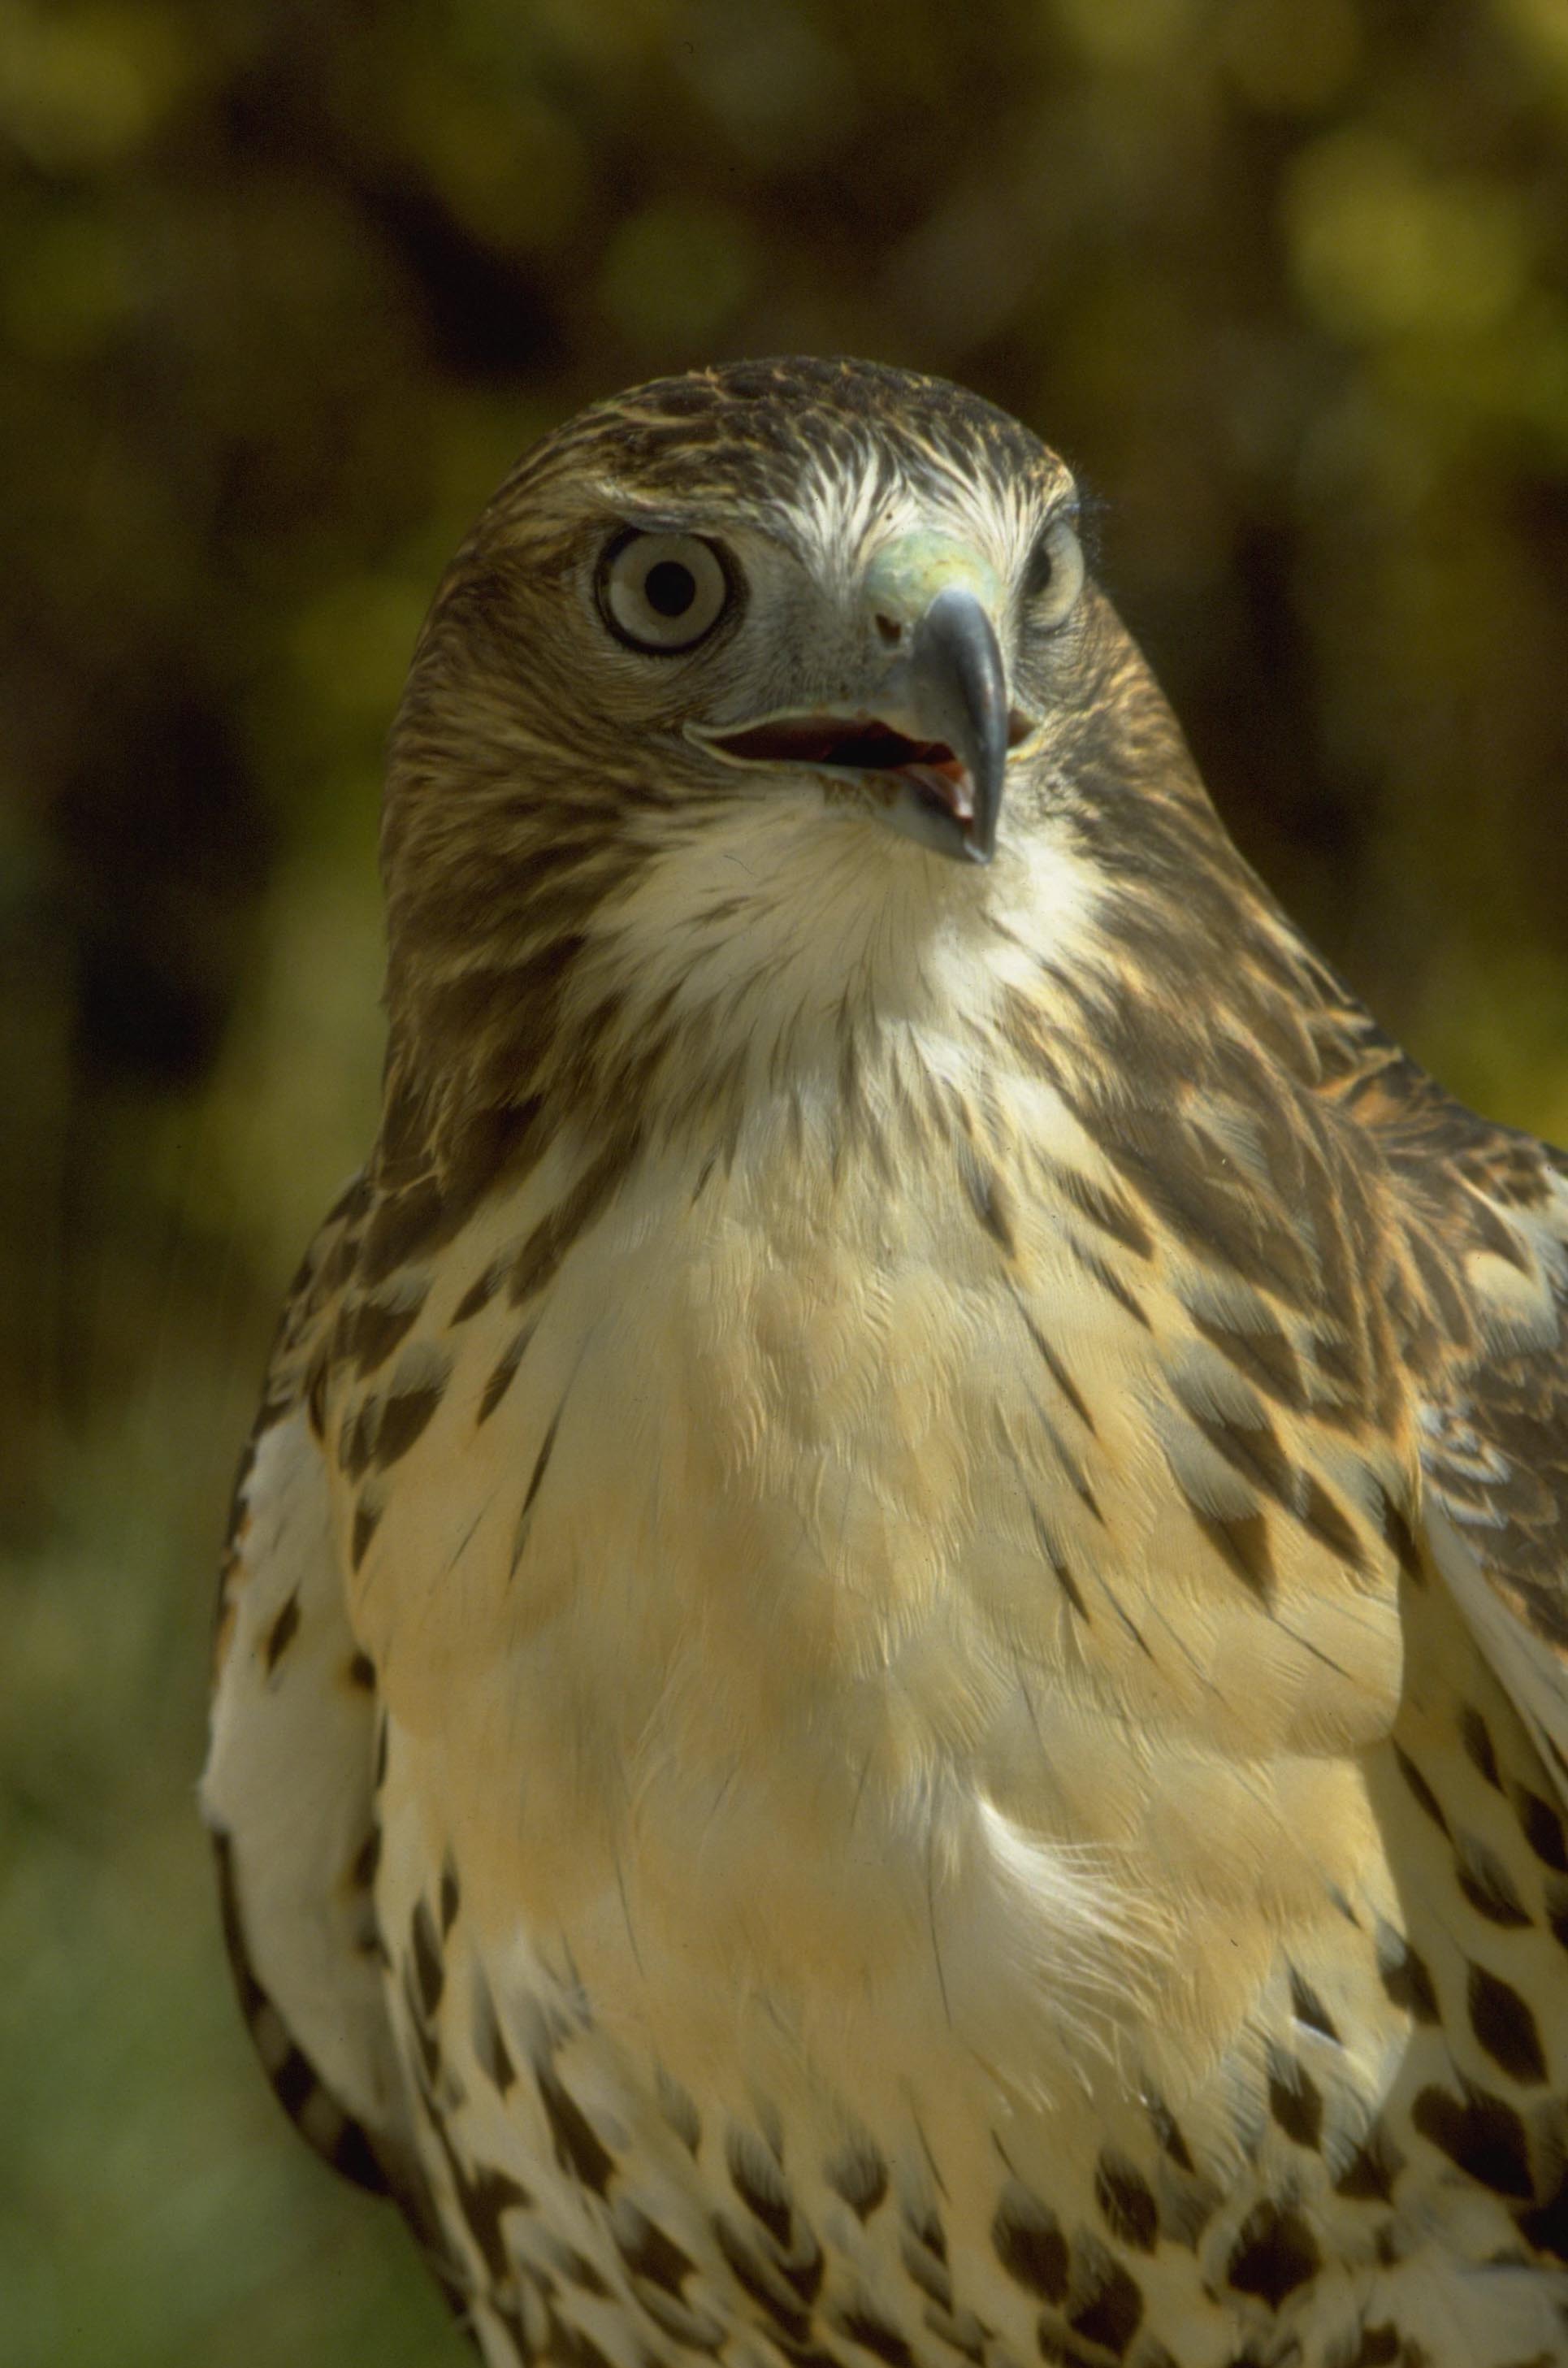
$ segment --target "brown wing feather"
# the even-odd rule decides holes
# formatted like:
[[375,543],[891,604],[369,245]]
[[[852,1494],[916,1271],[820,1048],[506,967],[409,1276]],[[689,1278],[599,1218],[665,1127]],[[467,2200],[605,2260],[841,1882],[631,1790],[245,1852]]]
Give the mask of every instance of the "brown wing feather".
[[381,1995],[371,1888],[376,1848],[373,1775],[378,1713],[373,1672],[349,1631],[328,1526],[326,1473],[309,1401],[312,1359],[351,1265],[364,1194],[357,1187],[335,1209],[312,1248],[287,1304],[260,1412],[239,1475],[219,1599],[210,1756],[201,1797],[216,1848],[224,1932],[244,2015],[276,2093],[303,2135],[338,2170],[374,2191],[406,2185],[401,2087]]
[[1568,1158],[1533,1137],[1482,1121],[1403,1060],[1384,1070],[1360,1115],[1379,1136],[1403,1195],[1412,1267],[1422,1281],[1424,1319],[1409,1344],[1422,1415],[1426,1534],[1431,1549],[1475,1636],[1531,1730],[1560,1791],[1568,1798]]

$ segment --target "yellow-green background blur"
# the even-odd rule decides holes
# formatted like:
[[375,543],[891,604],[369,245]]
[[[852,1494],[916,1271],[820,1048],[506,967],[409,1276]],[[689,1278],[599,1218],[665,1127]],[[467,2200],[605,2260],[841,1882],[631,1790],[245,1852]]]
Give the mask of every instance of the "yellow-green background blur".
[[392,2219],[317,2169],[265,2094],[231,2008],[194,1806],[211,1579],[227,1485],[286,1271],[373,1123],[381,937],[373,859],[379,750],[422,607],[447,552],[519,446],[581,400],[655,371],[742,352],[851,350],[961,377],[1059,442],[1098,494],[1101,569],[1153,656],[1237,836],[1358,985],[1456,1088],[1497,1114],[1568,1138],[1568,0],[0,0],[0,2362],[6,2368],[385,2368],[462,2357]]

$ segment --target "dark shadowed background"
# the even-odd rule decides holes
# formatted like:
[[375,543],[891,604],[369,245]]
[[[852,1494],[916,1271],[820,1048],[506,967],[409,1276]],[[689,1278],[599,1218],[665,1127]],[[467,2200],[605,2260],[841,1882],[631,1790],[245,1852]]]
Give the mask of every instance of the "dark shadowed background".
[[960,377],[1060,444],[1097,494],[1101,571],[1155,661],[1237,837],[1381,1015],[1460,1092],[1499,1116],[1568,1138],[1568,17],[1562,0],[10,0],[0,13],[0,2361],[6,2368],[256,2368],[460,2360],[398,2229],[315,2167],[265,2094],[229,2002],[194,1804],[210,1589],[227,1486],[286,1273],[373,1123],[380,928],[373,857],[380,748],[421,610],[447,553],[522,443],[583,400],[651,373],[739,353],[848,350]]

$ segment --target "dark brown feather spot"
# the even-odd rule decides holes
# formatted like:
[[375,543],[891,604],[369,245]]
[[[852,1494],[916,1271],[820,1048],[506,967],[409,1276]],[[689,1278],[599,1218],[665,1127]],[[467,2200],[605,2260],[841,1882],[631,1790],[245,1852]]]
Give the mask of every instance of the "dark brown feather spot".
[[1517,2226],[1527,2242],[1540,2250],[1551,2253],[1560,2260],[1568,2261],[1568,2170],[1559,2176],[1551,2194],[1537,2208],[1518,2214]]
[[563,1397],[550,1423],[538,1452],[525,1495],[521,1517],[526,1520],[539,1494],[552,1453],[565,1401]]
[[1119,2361],[1124,2356],[1142,2322],[1144,2305],[1141,2292],[1127,2270],[1108,2260],[1101,2265],[1097,2292],[1069,2313],[1069,2325],[1085,2341],[1096,2344]]
[[1392,1747],[1396,1763],[1413,1796],[1426,1815],[1446,1836],[1449,1832],[1447,1818],[1433,1789],[1409,1755],[1396,1740]]
[[1533,2188],[1525,2127],[1518,2114],[1503,2100],[1465,2081],[1463,2100],[1433,2085],[1419,2092],[1411,2113],[1415,2128],[1470,2177],[1497,2194],[1524,2201],[1531,2199]]
[[441,2069],[441,2055],[439,2040],[435,2031],[420,2015],[413,1969],[405,1959],[402,1973],[403,1991],[415,2044],[418,2068],[422,2075],[425,2092],[432,2095]]
[[350,1882],[354,1888],[368,1892],[373,1888],[381,1859],[382,1836],[379,1822],[372,1822],[356,1853],[350,1868]]
[[481,2170],[471,2178],[463,2176],[455,2179],[456,2192],[463,2218],[493,2278],[506,2283],[515,2273],[515,2262],[501,2225],[506,2212],[528,2206],[531,2199],[525,2189],[505,2173],[497,2170]]
[[1489,1846],[1471,1836],[1460,1836],[1457,1843],[1456,1872],[1460,1889],[1476,1911],[1490,1922],[1503,1929],[1520,1929],[1532,1920],[1504,1862]]
[[538,1293],[551,1281],[580,1235],[602,1211],[631,1168],[639,1150],[640,1135],[634,1125],[617,1133],[551,1213],[535,1227],[514,1261],[509,1282],[509,1295],[513,1305],[519,1305]]
[[623,2201],[612,2225],[615,2241],[625,2265],[633,2274],[654,2284],[676,2299],[681,2298],[684,2283],[695,2265],[690,2256],[629,2200]]
[[370,1222],[364,1238],[359,1269],[368,1285],[373,1287],[406,1263],[416,1249],[438,1231],[444,1213],[443,1196],[435,1179],[426,1176],[407,1189],[381,1200]]
[[1316,2085],[1297,2060],[1271,2045],[1268,2051],[1267,2090],[1269,2109],[1275,2122],[1296,2145],[1316,2151],[1321,2145],[1324,2109],[1322,2096]]
[[844,2310],[835,2322],[838,2332],[887,2364],[887,2368],[910,2368],[914,2356],[907,2341],[897,2329],[863,2305],[859,2307]]
[[356,1505],[351,1531],[351,1566],[356,1572],[360,1567],[381,1517],[382,1507],[362,1494]]
[[1387,2203],[1392,2200],[1395,2181],[1404,2160],[1381,2126],[1375,2126],[1334,2183],[1335,2192],[1346,2200]]
[[864,2223],[883,2203],[889,2189],[889,2169],[883,2157],[869,2138],[858,2139],[843,2148],[824,2169],[827,2182]]
[[1068,1247],[1078,1266],[1144,1330],[1151,1329],[1149,1317],[1138,1299],[1097,1254],[1069,1237]]
[[290,1592],[270,1626],[266,1641],[265,1654],[267,1674],[272,1674],[280,1659],[298,1633],[301,1622],[299,1590],[297,1587]]
[[374,1460],[379,1469],[387,1469],[407,1452],[426,1429],[440,1403],[445,1386],[445,1377],[413,1386],[388,1395],[375,1440]]
[[1409,2013],[1416,2023],[1429,2027],[1439,2021],[1439,2008],[1435,1987],[1426,1964],[1403,1935],[1385,1926],[1380,1932],[1378,1956],[1380,1976],[1390,2001]]
[[1292,2015],[1298,2023],[1334,2042],[1338,2042],[1339,2034],[1327,2010],[1315,1991],[1293,1965],[1288,1970]]
[[1154,2251],[1158,2234],[1158,2211],[1154,2195],[1133,2163],[1108,2149],[1101,2155],[1096,2172],[1095,2190],[1099,2208],[1113,2234],[1121,2241],[1146,2254]]
[[605,2195],[615,2169],[614,2158],[603,2145],[582,2110],[564,2087],[551,2065],[535,2063],[535,2078],[550,2128],[557,2162],[596,2193]]
[[427,2021],[433,2016],[439,2003],[444,1985],[444,1967],[434,1922],[426,1904],[422,1897],[415,1905],[411,1922],[411,1935],[419,2000],[424,2018]]
[[418,1322],[429,1284],[403,1275],[381,1297],[349,1300],[344,1306],[333,1342],[335,1360],[352,1360],[361,1382],[382,1366]]
[[1562,1819],[1556,1809],[1534,1792],[1520,1786],[1515,1795],[1515,1806],[1524,1834],[1533,1853],[1544,1865],[1557,1873],[1568,1874],[1568,1845]]
[[358,1404],[345,1419],[340,1429],[338,1440],[338,1466],[351,1480],[359,1481],[369,1467],[373,1456],[376,1422],[379,1412],[379,1400],[372,1395]]
[[1460,1717],[1460,1736],[1467,1756],[1490,1786],[1501,1791],[1502,1783],[1492,1736],[1484,1716],[1472,1705],[1465,1705]]
[[309,2061],[297,2047],[290,2045],[272,2067],[270,2076],[275,2093],[291,2119],[300,2123],[307,2108],[319,2091],[320,2084]]
[[1228,1518],[1210,1514],[1189,1501],[1187,1507],[1199,1527],[1236,1577],[1266,1606],[1272,1599],[1275,1579],[1267,1516],[1262,1512]]
[[726,2161],[733,2185],[749,2211],[786,2250],[790,2244],[792,2219],[790,2202],[781,2173],[768,2148],[745,2130],[732,2129],[726,2136]]
[[1402,1573],[1416,1586],[1425,1587],[1426,1570],[1421,1553],[1405,1514],[1384,1494],[1381,1510],[1381,1526],[1385,1539],[1393,1552]]
[[1256,2296],[1275,2311],[1294,2293],[1316,2275],[1322,2264],[1318,2247],[1303,2217],[1267,2201],[1254,2207],[1244,2223],[1227,2265],[1227,2280],[1233,2290]]
[[917,2241],[940,2262],[947,2264],[949,2258],[948,2240],[940,2219],[934,2211],[927,2209],[916,2215],[909,2215],[908,2224]]
[[1177,2168],[1189,2174],[1195,2173],[1195,2164],[1184,2135],[1172,2112],[1163,2100],[1152,2098],[1146,2102],[1149,2118],[1161,2148]]
[[1367,1566],[1367,1554],[1361,1540],[1347,1517],[1310,1472],[1305,1477],[1305,1493],[1299,1517],[1302,1526],[1330,1552],[1349,1567],[1363,1574]]
[[811,2317],[784,2285],[776,2270],[758,2254],[754,2244],[722,2213],[714,2214],[711,2225],[720,2251],[741,2289],[761,2306],[790,2344],[805,2345],[811,2333]]
[[1527,2000],[1507,1982],[1472,1962],[1467,1986],[1467,2004],[1471,2029],[1482,2048],[1506,2073],[1521,2085],[1540,2085],[1547,2078],[1547,2067],[1535,2015]]
[[798,2223],[796,2245],[791,2256],[778,2262],[781,2272],[803,2302],[809,2305],[816,2301],[821,2290],[826,2268],[825,2258],[812,2233],[808,2228],[801,2233]]
[[951,2276],[946,2266],[906,2233],[901,2237],[900,2251],[902,2263],[909,2278],[940,2311],[951,2314],[954,2299]]
[[1256,1329],[1232,1327],[1192,1308],[1188,1311],[1196,1331],[1242,1374],[1267,1395],[1294,1412],[1304,1408],[1306,1395],[1297,1357],[1283,1331],[1265,1325]]
[[982,1162],[968,1144],[960,1143],[957,1152],[960,1175],[968,1197],[983,1226],[1008,1258],[1015,1254],[1017,1246],[1006,1189],[995,1169]]
[[1062,1360],[1033,1319],[1022,1300],[1015,1293],[1020,1315],[1033,1344],[1048,1369],[1055,1384],[1078,1419],[1091,1435],[1096,1435],[1096,1428],[1086,1402],[1074,1382]]
[[482,1975],[476,1973],[472,1994],[472,2031],[475,2057],[501,2096],[506,2096],[517,2078],[516,2066],[503,2033],[491,1993]]
[[421,1313],[425,1293],[423,1289],[411,1294],[400,1293],[396,1299],[384,1302],[371,1299],[361,1302],[352,1310],[346,1352],[354,1358],[358,1377],[362,1380],[380,1368],[403,1340]]
[[[1321,1377],[1335,1388],[1346,1394],[1354,1406],[1359,1406],[1366,1381],[1358,1348],[1342,1327],[1315,1331],[1309,1339],[1312,1360]],[[1319,1412],[1326,1416],[1333,1410],[1327,1406],[1320,1406]]]
[[1278,1436],[1260,1406],[1256,1409],[1260,1418],[1256,1424],[1220,1419],[1205,1412],[1194,1399],[1184,1399],[1188,1417],[1211,1447],[1238,1474],[1285,1510],[1293,1512],[1297,1500],[1296,1474]]
[[449,1320],[452,1326],[467,1322],[487,1305],[499,1289],[506,1274],[505,1263],[497,1260],[485,1269],[469,1288],[458,1304]]
[[[554,2266],[568,2283],[578,2290],[597,2297],[608,2296],[609,2289],[605,2280],[592,2261],[580,2249],[558,2243],[551,2255]],[[612,2368],[607,2358],[603,2368]]]
[[525,1550],[534,1504],[543,1482],[554,1447],[565,1402],[563,1397],[547,1429],[536,1457],[518,1519],[513,1549],[511,1568],[515,1572]]
[[328,2157],[335,2170],[352,2182],[373,2192],[388,2192],[388,2181],[365,2132],[359,2124],[346,2117],[330,2148]]
[[1070,1567],[1062,1557],[1037,1506],[1026,1490],[1026,1497],[1035,1538],[1044,1558],[1075,1613],[1085,1620],[1089,1617],[1086,1603]]
[[992,2225],[992,2243],[1004,2270],[1028,2292],[1052,2303],[1061,2303],[1068,2288],[1068,2248],[1055,2214],[1022,2183],[1010,2178],[1005,2188]]
[[479,1403],[477,1423],[483,1425],[499,1406],[517,1371],[536,1327],[530,1323],[524,1326],[507,1345],[488,1378]]
[[1102,1189],[1077,1169],[1058,1166],[1051,1170],[1052,1179],[1074,1207],[1097,1227],[1142,1259],[1152,1257],[1154,1247],[1153,1235],[1137,1209],[1123,1197]]

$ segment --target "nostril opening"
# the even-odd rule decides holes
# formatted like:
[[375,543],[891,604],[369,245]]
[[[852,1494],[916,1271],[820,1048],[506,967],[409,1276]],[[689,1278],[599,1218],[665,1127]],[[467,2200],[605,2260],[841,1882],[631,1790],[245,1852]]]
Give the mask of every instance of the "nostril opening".
[[903,626],[900,621],[883,613],[878,612],[874,620],[877,632],[883,643],[892,645],[898,643],[903,639]]

